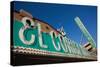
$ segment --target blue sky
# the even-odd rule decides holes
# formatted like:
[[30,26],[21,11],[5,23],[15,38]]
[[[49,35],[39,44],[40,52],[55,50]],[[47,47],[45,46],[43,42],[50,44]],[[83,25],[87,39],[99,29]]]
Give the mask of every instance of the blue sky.
[[[53,26],[53,27],[57,29],[61,27],[62,26],[63,26],[66,33],[67,33],[67,37],[77,42],[78,43],[80,43],[80,41],[82,33],[79,28],[76,24],[74,20],[74,19],[76,16],[80,17],[80,18],[87,29],[92,36],[96,43],[97,43],[97,7],[95,6],[86,6],[76,5],[60,4],[52,4],[42,3],[26,2],[18,2],[18,1],[14,3],[14,10],[20,11],[18,10],[23,9],[33,15],[33,17],[35,17],[48,23]],[[83,36],[82,44],[83,42],[83,44],[87,42],[86,37]]]

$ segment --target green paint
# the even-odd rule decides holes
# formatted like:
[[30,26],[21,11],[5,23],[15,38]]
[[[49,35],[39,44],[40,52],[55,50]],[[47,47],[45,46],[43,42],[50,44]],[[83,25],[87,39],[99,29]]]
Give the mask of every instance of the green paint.
[[[57,44],[59,41],[61,49],[62,50],[58,51],[56,50],[53,45],[52,39],[50,34],[48,33],[43,32],[41,33],[42,35],[43,44],[47,45],[48,47],[49,48],[44,48],[40,47],[39,43],[38,28],[39,27],[37,27],[33,29],[29,28],[31,29],[26,29],[24,33],[25,38],[26,40],[30,40],[32,33],[35,37],[35,42],[33,44],[29,45],[24,44],[20,39],[19,36],[19,31],[22,26],[23,28],[23,25],[20,21],[14,20],[13,27],[13,38],[14,46],[18,46],[26,48],[31,48],[35,49],[33,48],[37,49],[49,51],[54,52],[58,52],[67,54],[80,55],[80,56],[85,55],[86,51],[82,51],[81,53],[80,49],[81,49],[85,50],[79,46],[77,46],[78,44],[73,41],[72,41],[67,38],[64,38],[62,35],[62,39],[60,43],[60,37],[59,36],[55,37],[54,36],[54,41],[57,47],[59,45]],[[66,51],[65,53],[64,49],[61,47],[64,47]]]
[[80,29],[86,37],[87,39],[91,44],[93,48],[96,48],[96,45],[92,37],[83,24],[79,17],[76,17],[75,19],[76,23]]

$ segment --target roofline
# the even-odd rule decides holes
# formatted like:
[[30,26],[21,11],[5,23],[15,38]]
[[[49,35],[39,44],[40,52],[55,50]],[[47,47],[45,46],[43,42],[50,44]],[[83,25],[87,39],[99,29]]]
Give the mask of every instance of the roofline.
[[[56,30],[58,29],[56,29],[51,25],[44,21],[37,18],[32,15],[34,17],[31,19],[34,19],[46,24],[53,28],[54,30],[62,35],[59,31]],[[20,13],[19,11],[15,10],[13,10],[15,11],[13,12]]]

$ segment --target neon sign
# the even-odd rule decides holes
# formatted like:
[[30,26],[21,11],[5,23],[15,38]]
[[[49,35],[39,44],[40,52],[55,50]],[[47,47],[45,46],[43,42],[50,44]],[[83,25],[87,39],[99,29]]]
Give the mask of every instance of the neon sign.
[[[58,56],[70,57],[74,57],[83,58],[92,59],[90,58],[94,59],[93,55],[92,57],[91,54],[80,45],[73,41],[69,39],[65,36],[66,35],[61,33],[63,33],[62,31],[58,31],[54,29],[53,29],[48,32],[44,31],[43,28],[44,27],[43,24],[45,25],[47,23],[44,23],[36,19],[28,17],[23,17],[20,21],[16,19],[14,19],[13,30],[14,47],[16,49],[12,50],[15,52],[17,51],[25,53],[37,54],[42,55]],[[49,27],[46,28],[49,29]],[[49,26],[48,23],[47,25]]]

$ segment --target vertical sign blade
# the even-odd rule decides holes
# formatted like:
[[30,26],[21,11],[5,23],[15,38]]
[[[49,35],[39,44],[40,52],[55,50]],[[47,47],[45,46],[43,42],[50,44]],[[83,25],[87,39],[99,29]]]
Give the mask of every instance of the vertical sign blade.
[[88,31],[83,24],[79,17],[76,17],[75,20],[76,23],[85,36],[87,39],[91,44],[93,48],[96,48],[96,45],[92,37]]

